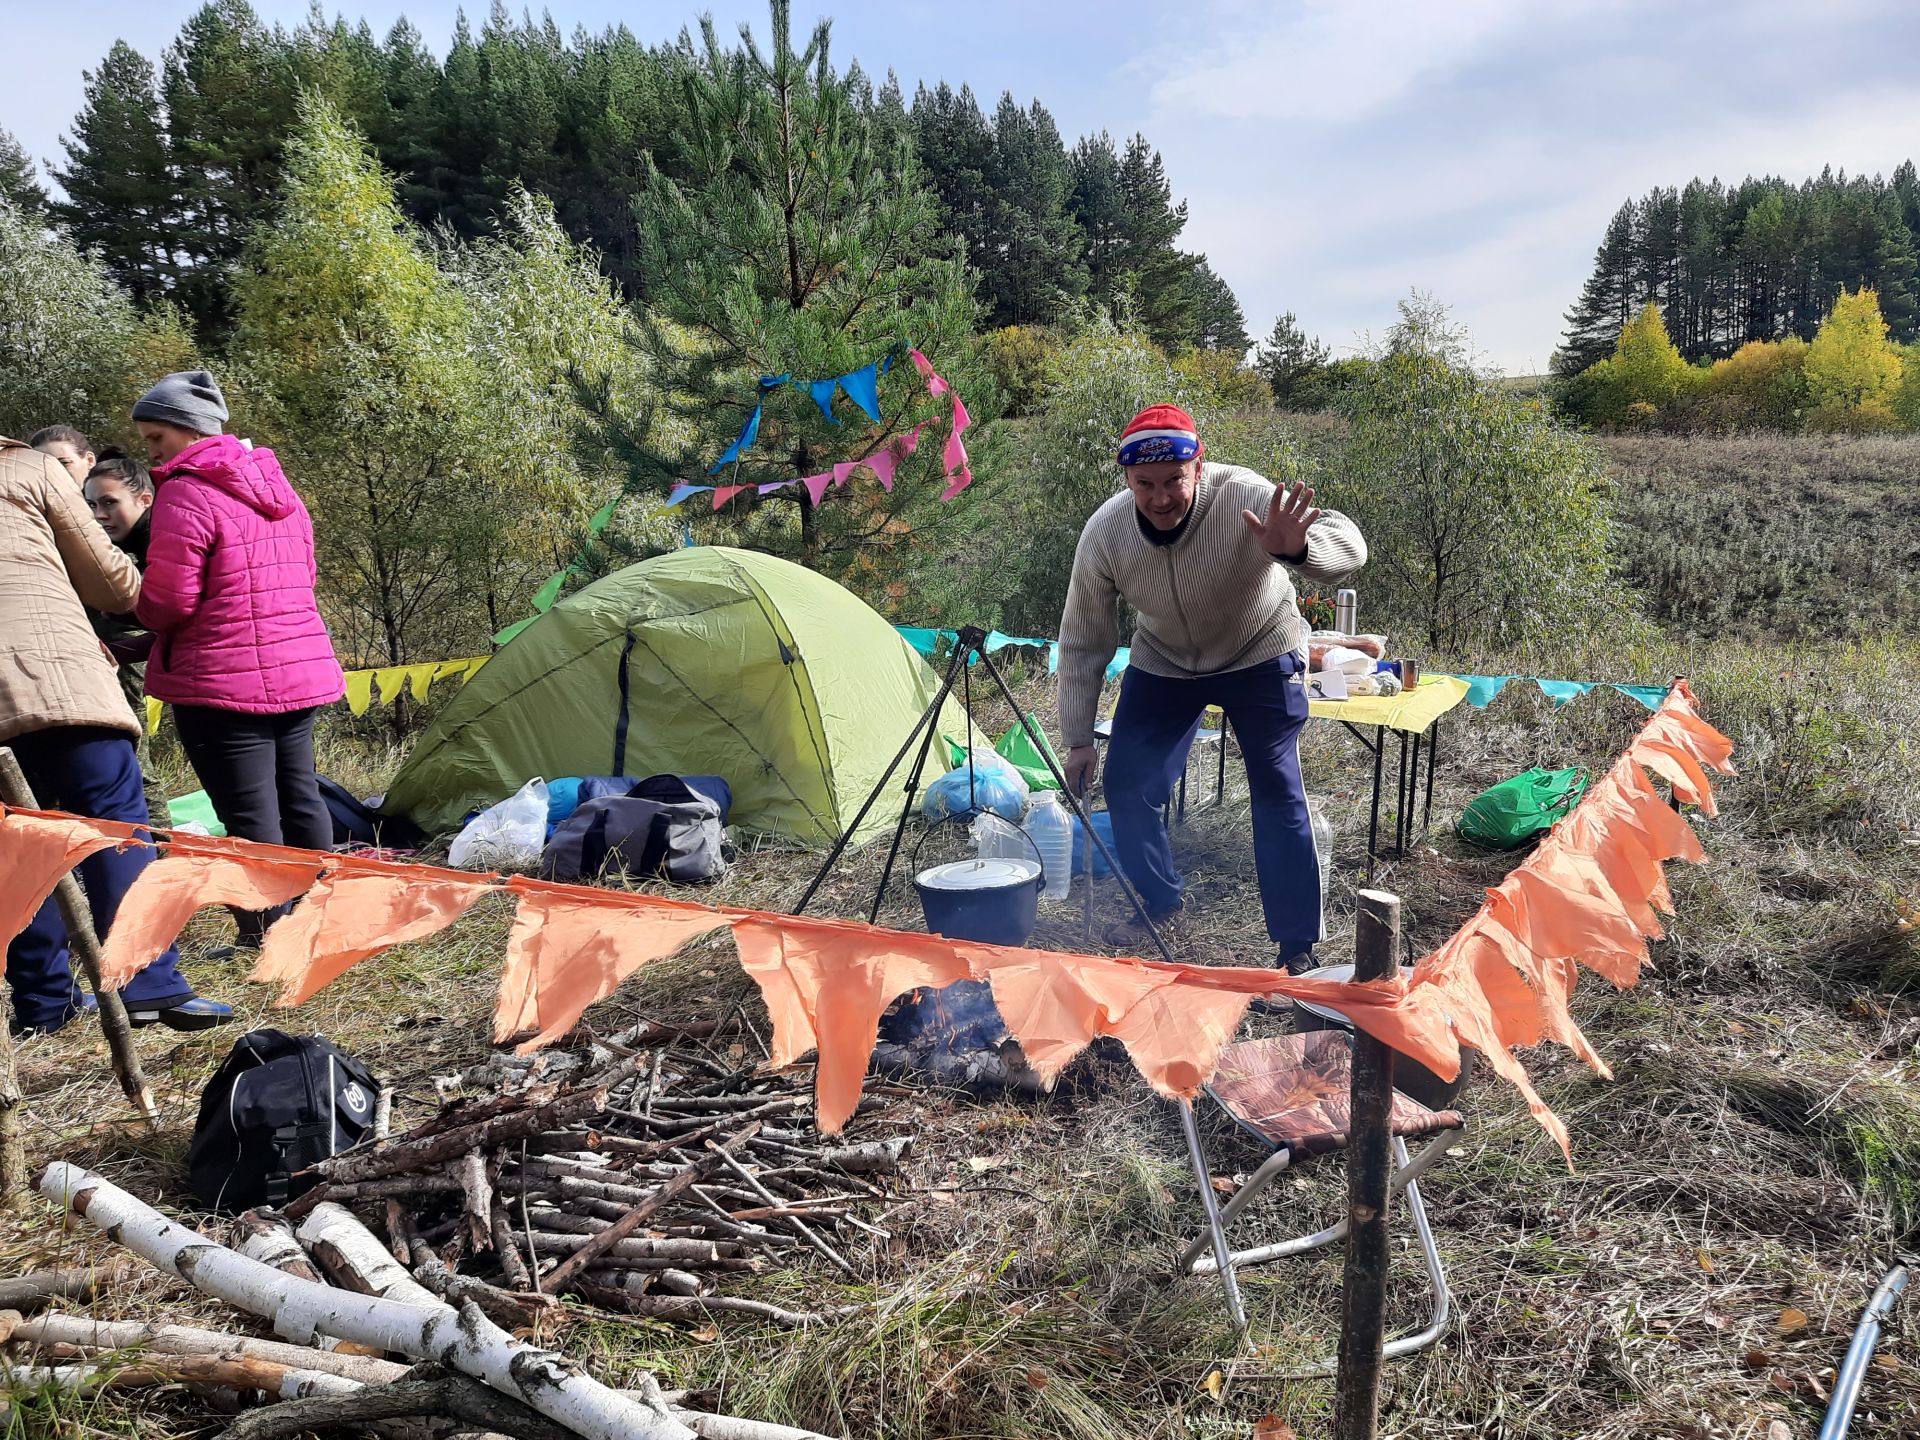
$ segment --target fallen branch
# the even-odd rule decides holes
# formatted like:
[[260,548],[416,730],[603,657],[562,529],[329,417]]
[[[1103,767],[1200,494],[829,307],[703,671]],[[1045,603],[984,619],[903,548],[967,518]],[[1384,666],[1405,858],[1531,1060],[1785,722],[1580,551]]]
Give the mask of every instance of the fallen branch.
[[590,1440],[686,1440],[694,1433],[670,1416],[653,1411],[595,1381],[565,1357],[515,1340],[469,1304],[457,1310],[437,1303],[431,1308],[345,1292],[297,1279],[235,1253],[155,1211],[100,1176],[65,1162],[54,1162],[41,1177],[39,1190],[147,1259],[210,1294],[271,1320],[290,1338],[305,1339],[318,1332],[418,1358],[428,1356],[477,1379]]
[[408,1378],[358,1393],[292,1401],[244,1414],[223,1430],[217,1440],[279,1440],[316,1431],[350,1428],[359,1434],[375,1422],[413,1416],[447,1417],[519,1440],[578,1440],[573,1431],[465,1377],[424,1366],[408,1372]]
[[489,1248],[492,1244],[491,1214],[493,1205],[493,1187],[488,1177],[485,1158],[482,1151],[475,1149],[469,1151],[461,1161],[459,1173],[464,1198],[472,1248],[477,1251]]
[[795,1312],[768,1303],[736,1297],[632,1294],[620,1288],[584,1282],[576,1287],[584,1298],[608,1308],[638,1315],[696,1324],[705,1322],[718,1314],[740,1314],[795,1328],[819,1325],[858,1312],[860,1307],[842,1307],[826,1312]]
[[251,1358],[232,1359],[195,1355],[144,1356],[129,1364],[86,1363],[60,1366],[5,1366],[0,1372],[10,1386],[25,1388],[49,1387],[73,1391],[144,1388],[183,1383],[260,1392],[285,1400],[361,1393],[364,1385],[328,1372],[299,1368]]
[[525,1293],[505,1290],[477,1279],[455,1273],[421,1240],[412,1241],[410,1256],[415,1274],[424,1285],[444,1302],[457,1305],[470,1300],[499,1325],[508,1328],[524,1328],[561,1313],[563,1306],[551,1296],[537,1292]]
[[[564,1095],[545,1104],[492,1116],[478,1123],[425,1135],[391,1140],[373,1148],[352,1151],[320,1162],[315,1168],[327,1181],[361,1181],[401,1174],[437,1165],[477,1148],[487,1149],[509,1140],[532,1139],[601,1112],[607,1099],[605,1086]],[[577,1144],[579,1137],[567,1137]]]
[[[850,1277],[858,1278],[855,1268],[835,1250],[819,1235],[798,1218],[791,1218],[786,1222],[816,1250]],[[725,1167],[731,1170],[770,1205],[778,1207],[780,1202],[759,1180],[752,1172],[741,1165],[729,1154],[715,1148],[713,1152]]]
[[104,1272],[93,1268],[81,1268],[38,1271],[14,1278],[0,1281],[0,1308],[30,1315],[55,1299],[69,1299],[81,1304],[91,1303],[100,1287],[118,1286],[126,1277],[127,1271],[118,1267]]

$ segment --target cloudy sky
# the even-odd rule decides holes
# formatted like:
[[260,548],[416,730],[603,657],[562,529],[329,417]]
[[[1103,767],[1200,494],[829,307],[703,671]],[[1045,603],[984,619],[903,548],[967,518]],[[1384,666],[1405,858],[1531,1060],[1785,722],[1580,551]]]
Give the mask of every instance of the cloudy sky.
[[[832,13],[837,54],[915,81],[969,82],[989,109],[1003,89],[1046,102],[1065,134],[1144,131],[1164,153],[1175,188],[1191,205],[1184,245],[1205,251],[1239,295],[1256,338],[1286,309],[1341,352],[1390,325],[1396,300],[1417,287],[1452,305],[1488,361],[1512,374],[1543,370],[1607,219],[1624,198],[1697,175],[1814,174],[1823,166],[1884,173],[1920,150],[1920,5],[1911,0],[1552,0],[959,0],[842,0],[830,9],[796,0],[797,18]],[[11,56],[0,119],[36,157],[52,157],[81,97],[82,74],[121,36],[155,59],[194,5],[188,0],[0,0]],[[644,39],[668,39],[697,12],[693,4],[644,0],[552,0],[562,29],[624,22]],[[403,12],[443,52],[455,18],[455,0],[368,0],[343,8],[383,31]],[[766,22],[759,0],[723,0],[711,7],[727,32],[741,19]],[[266,19],[296,24],[308,0],[253,0]]]

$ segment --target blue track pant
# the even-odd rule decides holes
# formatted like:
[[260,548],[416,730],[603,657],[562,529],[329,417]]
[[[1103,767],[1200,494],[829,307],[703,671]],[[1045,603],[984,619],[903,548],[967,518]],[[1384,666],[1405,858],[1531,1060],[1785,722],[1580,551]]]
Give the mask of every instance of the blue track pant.
[[[126,733],[106,728],[63,726],[23,734],[8,740],[40,805],[89,817],[147,824],[149,815],[134,742]],[[18,1024],[30,1030],[53,1030],[91,1003],[71,975],[66,929],[56,899],[50,896],[7,951],[6,972]],[[80,862],[77,869],[87,896],[96,935],[105,939],[124,894],[154,857],[150,849],[132,848],[122,852],[109,847]],[[177,971],[178,953],[173,946],[129,982],[122,993],[130,1008],[143,1001],[146,1008],[162,1007],[192,998],[193,991]]]
[[1309,709],[1298,656],[1289,655],[1239,670],[1188,679],[1167,678],[1129,667],[1123,679],[1103,778],[1119,862],[1155,919],[1180,909],[1184,883],[1175,867],[1164,812],[1207,706],[1221,706],[1242,749],[1250,789],[1255,859],[1268,935],[1286,954],[1307,949],[1323,937],[1318,860],[1298,758],[1298,739]]

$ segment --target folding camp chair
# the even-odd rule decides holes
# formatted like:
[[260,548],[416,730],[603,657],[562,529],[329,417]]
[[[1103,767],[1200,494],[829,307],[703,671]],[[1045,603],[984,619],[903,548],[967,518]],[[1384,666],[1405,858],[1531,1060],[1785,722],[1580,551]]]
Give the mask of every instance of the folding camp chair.
[[[1176,1263],[1180,1273],[1221,1272],[1230,1312],[1244,1341],[1248,1329],[1235,1275],[1236,1268],[1300,1254],[1345,1240],[1349,1227],[1347,1219],[1311,1234],[1233,1252],[1227,1240],[1226,1227],[1283,1172],[1309,1158],[1344,1149],[1348,1140],[1353,1041],[1345,1031],[1334,1029],[1242,1042],[1226,1047],[1207,1093],[1242,1127],[1275,1150],[1220,1211],[1214,1206],[1209,1172],[1190,1105],[1180,1106],[1189,1147],[1195,1161],[1209,1228],[1186,1247]],[[1433,1110],[1395,1090],[1390,1119],[1394,1167],[1388,1194],[1403,1194],[1421,1248],[1434,1297],[1431,1320],[1419,1333],[1387,1342],[1385,1353],[1390,1359],[1430,1347],[1445,1330],[1450,1317],[1450,1297],[1439,1254],[1416,1181],[1438,1162],[1464,1121],[1456,1110]],[[1332,1357],[1295,1373],[1306,1375],[1334,1373]],[[1408,1138],[1433,1137],[1416,1156],[1409,1156]]]

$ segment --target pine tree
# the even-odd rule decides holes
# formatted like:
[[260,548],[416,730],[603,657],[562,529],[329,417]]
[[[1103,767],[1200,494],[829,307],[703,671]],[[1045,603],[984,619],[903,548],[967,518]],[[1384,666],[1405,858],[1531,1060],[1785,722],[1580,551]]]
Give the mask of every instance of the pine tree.
[[1629,200],[1614,213],[1595,257],[1594,268],[1575,307],[1565,315],[1568,327],[1563,345],[1554,358],[1554,370],[1561,375],[1576,374],[1607,355],[1624,325],[1631,319],[1634,294],[1635,205]]
[[[619,435],[631,487],[661,495],[673,483],[700,482],[764,397],[757,441],[714,480],[729,484],[789,482],[874,453],[920,420],[934,420],[936,435],[950,416],[947,400],[932,401],[905,356],[909,341],[927,353],[984,420],[987,396],[962,348],[976,315],[965,267],[938,235],[938,201],[924,185],[909,144],[880,133],[860,114],[849,81],[831,66],[827,21],[796,50],[788,0],[772,0],[770,45],[765,49],[743,25],[741,49],[723,48],[710,19],[702,20],[700,52],[684,71],[678,108],[685,172],[678,181],[652,167],[637,203],[651,311],[637,337],[676,421],[679,443]],[[887,544],[906,543],[893,521],[902,508],[939,492],[943,445],[923,442],[887,494],[858,480],[817,508],[802,487],[790,486],[753,503],[742,495],[726,520],[764,545],[793,550],[810,562],[869,563]],[[856,371],[886,355],[896,367],[880,388],[882,421],[870,425],[842,398],[830,422],[806,395],[781,386],[761,392],[759,377],[825,378]],[[933,543],[947,508],[935,505],[909,543]],[[612,432],[621,418],[603,406],[600,419]]]
[[55,173],[66,194],[54,210],[77,245],[98,257],[115,280],[138,298],[165,291],[177,272],[166,238],[175,233],[180,218],[153,66],[127,43],[116,40],[98,70],[86,73],[84,100],[71,134],[61,139],[69,163]]
[[1052,117],[1038,101],[1024,111],[1008,92],[1002,98],[994,119],[987,255],[983,267],[983,299],[991,305],[994,325],[1052,323],[1086,290],[1087,274],[1081,255],[1084,242],[1079,227],[1065,209],[1070,185],[1065,151]]
[[1220,351],[1234,357],[1236,361],[1243,360],[1253,344],[1245,329],[1244,313],[1229,284],[1213,270],[1204,255],[1184,257],[1191,261],[1190,282],[1193,295],[1194,343],[1202,349]]
[[1324,367],[1330,355],[1329,348],[1317,339],[1310,339],[1300,327],[1294,313],[1289,311],[1277,318],[1269,335],[1258,347],[1253,368],[1266,379],[1280,408],[1290,408],[1313,373]]
[[266,30],[246,0],[212,0],[187,20],[165,59],[162,84],[168,123],[171,161],[178,181],[182,220],[177,243],[185,259],[176,293],[192,314],[218,331],[226,324],[232,270],[252,230],[272,210],[285,140],[293,124],[297,93],[291,44],[282,32]]
[[1191,261],[1173,246],[1188,220],[1186,203],[1173,204],[1162,156],[1138,133],[1128,143],[1120,162],[1119,185],[1123,215],[1122,286],[1134,320],[1163,349],[1176,350],[1197,340],[1196,311],[1198,300]]
[[1122,192],[1120,159],[1110,134],[1103,131],[1097,136],[1081,138],[1069,155],[1068,168],[1070,182],[1069,209],[1085,235],[1090,294],[1110,305],[1125,269],[1126,215]]
[[942,228],[962,240],[967,263],[984,277],[991,272],[995,258],[989,233],[994,207],[992,176],[994,165],[994,136],[970,88],[964,85],[956,92],[943,81],[929,92],[923,84],[917,89],[911,112],[916,152],[924,178],[939,199]]
[[39,182],[36,166],[14,137],[4,129],[0,129],[0,198],[22,213],[36,217],[45,216],[49,207],[49,197]]

